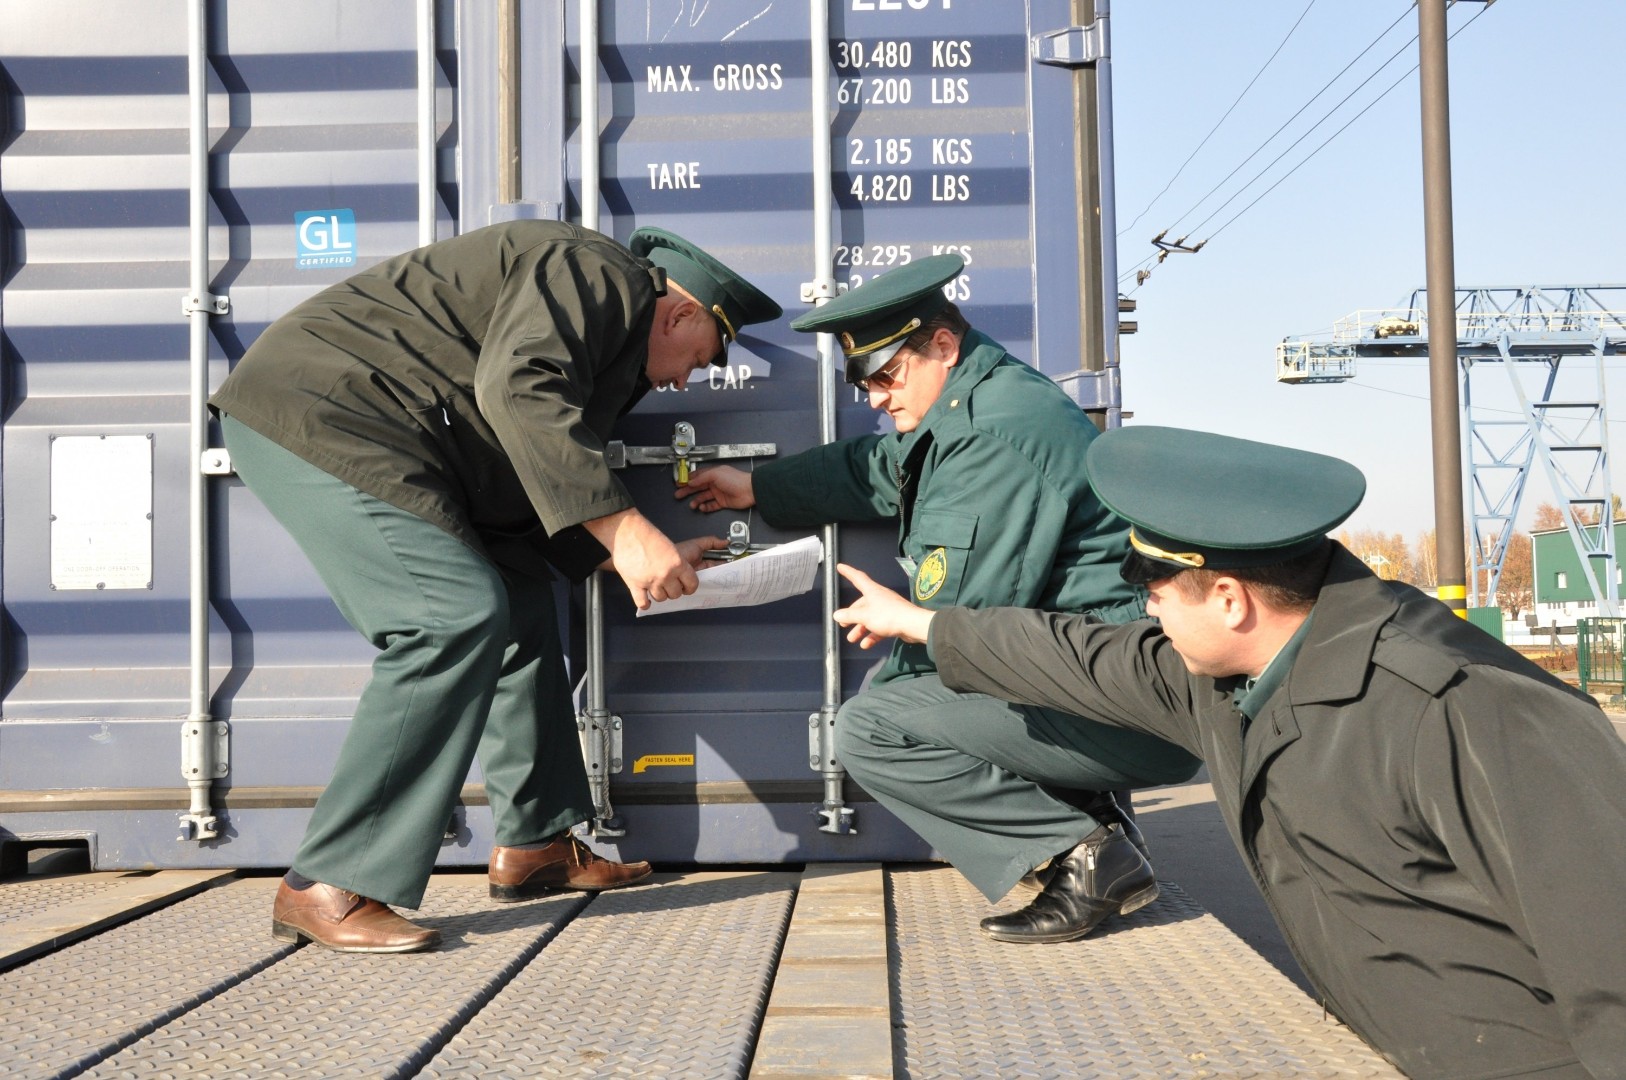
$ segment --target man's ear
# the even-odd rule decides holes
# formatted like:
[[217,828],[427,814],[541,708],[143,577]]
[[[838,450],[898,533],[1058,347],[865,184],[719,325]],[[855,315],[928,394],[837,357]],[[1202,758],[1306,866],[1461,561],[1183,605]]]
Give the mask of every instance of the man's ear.
[[1236,578],[1222,575],[1214,581],[1210,595],[1210,600],[1220,606],[1226,629],[1236,630],[1247,621],[1253,604],[1252,598],[1241,581]]
[[960,342],[954,333],[945,327],[940,327],[934,332],[931,343],[937,356],[945,367],[951,368],[957,365],[960,352],[959,346]]
[[702,310],[698,302],[690,298],[684,297],[674,306],[672,318],[672,326],[674,330],[682,328],[684,323],[693,321],[700,314]]

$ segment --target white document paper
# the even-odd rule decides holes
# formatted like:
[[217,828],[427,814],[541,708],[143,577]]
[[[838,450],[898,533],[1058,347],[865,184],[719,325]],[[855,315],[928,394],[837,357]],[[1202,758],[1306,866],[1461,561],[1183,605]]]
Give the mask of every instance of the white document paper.
[[699,588],[690,595],[655,603],[637,613],[641,616],[687,610],[758,605],[805,593],[812,588],[817,568],[823,557],[822,543],[818,537],[810,536],[732,561],[706,567],[698,571]]

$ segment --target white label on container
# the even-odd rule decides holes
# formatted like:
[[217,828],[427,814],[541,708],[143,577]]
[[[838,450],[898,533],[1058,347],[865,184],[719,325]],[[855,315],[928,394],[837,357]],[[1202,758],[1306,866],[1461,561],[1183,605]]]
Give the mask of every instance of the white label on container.
[[146,435],[100,436],[58,436],[51,441],[50,509],[51,585],[53,589],[150,589],[153,575],[152,514],[153,440]]

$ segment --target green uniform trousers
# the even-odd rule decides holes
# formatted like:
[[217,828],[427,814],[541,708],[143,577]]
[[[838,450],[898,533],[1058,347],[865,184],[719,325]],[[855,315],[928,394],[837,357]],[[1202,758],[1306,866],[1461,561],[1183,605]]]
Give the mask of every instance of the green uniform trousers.
[[1095,819],[1048,789],[1103,791],[1176,783],[1190,778],[1201,764],[1184,750],[1156,739],[1040,708],[1013,704],[981,694],[955,693],[934,674],[895,680],[868,689],[842,705],[836,724],[837,755],[851,777],[938,851],[992,902],[1005,895],[1026,872],[1076,845],[1099,826]]
[[505,573],[478,552],[433,524],[349,486],[225,415],[221,423],[235,470],[306,553],[345,618],[379,650],[330,779],[317,804],[292,868],[309,878],[404,908],[419,906],[458,795],[478,751],[500,846],[539,841],[590,817],[591,803],[558,634],[552,585],[546,580]]

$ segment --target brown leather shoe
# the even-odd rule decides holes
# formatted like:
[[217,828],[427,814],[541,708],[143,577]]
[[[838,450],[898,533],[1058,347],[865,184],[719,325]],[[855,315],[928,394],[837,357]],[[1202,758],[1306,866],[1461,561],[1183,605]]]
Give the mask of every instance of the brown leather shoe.
[[397,914],[385,904],[321,883],[315,883],[305,890],[295,890],[284,881],[277,892],[273,910],[272,934],[279,940],[296,941],[302,938],[338,952],[401,953],[425,950],[437,946],[442,938],[439,931],[418,926]]
[[630,885],[649,876],[652,868],[647,861],[621,863],[599,857],[573,835],[568,835],[539,848],[493,847],[488,875],[490,898],[502,903],[515,902],[536,897],[557,889],[600,891]]

